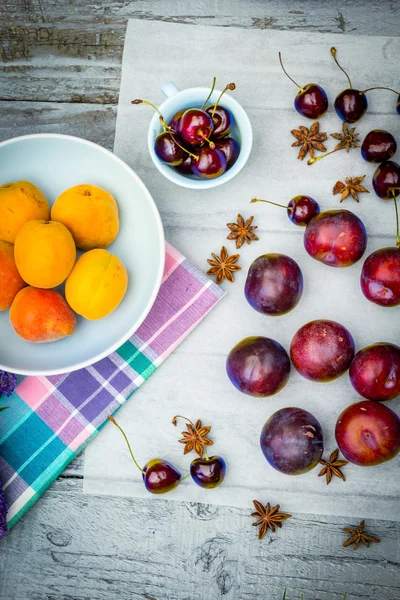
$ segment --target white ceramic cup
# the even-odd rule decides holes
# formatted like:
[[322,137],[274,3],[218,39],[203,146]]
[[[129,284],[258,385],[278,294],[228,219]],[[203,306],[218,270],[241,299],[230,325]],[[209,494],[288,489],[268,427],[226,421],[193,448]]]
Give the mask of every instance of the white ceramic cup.
[[[151,157],[158,170],[171,181],[183,187],[194,189],[207,189],[221,185],[236,176],[245,165],[251,152],[253,138],[250,120],[241,105],[233,97],[229,92],[223,95],[221,105],[230,110],[234,119],[234,124],[231,135],[239,143],[240,149],[239,155],[233,166],[222,175],[213,179],[202,179],[192,176],[179,173],[175,168],[171,167],[160,161],[155,152],[154,147],[155,139],[162,129],[157,112],[153,115],[149,128],[148,137],[148,146]],[[159,108],[167,124],[175,113],[183,109],[200,108],[206,99],[210,90],[202,87],[191,88],[180,91],[172,82],[167,82],[160,88],[166,98]],[[221,92],[215,89],[207,104],[215,103]]]

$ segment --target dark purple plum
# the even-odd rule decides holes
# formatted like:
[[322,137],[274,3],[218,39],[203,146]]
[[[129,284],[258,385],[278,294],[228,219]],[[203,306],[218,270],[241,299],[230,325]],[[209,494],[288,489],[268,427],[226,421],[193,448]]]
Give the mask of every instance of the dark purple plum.
[[285,314],[294,308],[298,303],[302,295],[303,289],[303,277],[299,266],[293,259],[285,255],[276,253],[272,253],[263,255],[254,260],[249,269],[245,286],[245,296],[250,305],[257,311],[267,315],[276,316]]
[[369,132],[363,140],[361,148],[361,154],[364,160],[371,163],[380,163],[388,160],[392,158],[396,152],[397,146],[396,140],[391,133],[384,130],[375,129]]
[[223,139],[215,141],[215,147],[223,153],[227,162],[227,169],[230,169],[236,161],[239,155],[240,151],[240,147],[237,141],[230,137],[228,137]]
[[272,339],[260,336],[245,338],[232,349],[227,357],[226,368],[229,379],[238,390],[246,394],[257,397],[267,397],[279,392],[287,383],[290,372],[290,359],[285,349],[279,343]]
[[322,382],[330,381],[342,375],[349,367],[354,357],[355,351],[355,346],[353,338],[348,330],[337,322],[329,320],[315,320],[304,325],[297,331],[292,340],[290,350],[291,360],[297,371],[304,377],[313,381]]
[[347,267],[352,265],[358,261],[363,255],[365,251],[367,243],[367,235],[365,227],[360,218],[350,211],[346,210],[329,210],[321,213],[312,219],[305,229],[304,236],[304,245],[307,252],[311,257],[329,266],[336,267]]
[[298,475],[308,472],[316,466],[321,458],[324,450],[322,429],[318,420],[309,412],[300,408],[290,407],[278,410],[266,421],[261,432],[260,443],[263,454],[270,465],[279,472],[289,475]]
[[220,485],[224,479],[226,471],[226,462],[219,456],[210,456],[212,457],[198,458],[193,460],[190,466],[190,473],[192,478],[196,484],[203,488],[210,489],[214,488]]
[[350,380],[355,390],[366,399],[378,401],[386,401],[391,400],[400,395],[400,347],[394,344],[386,343],[375,343],[360,350],[355,356],[351,364],[349,372]]
[[151,460],[144,466],[142,475],[145,487],[150,493],[157,494],[162,494],[171,491],[177,487],[181,478],[181,475],[173,465],[167,461],[159,458],[156,458]]
[[392,307],[400,305],[400,247],[387,247],[377,250],[368,256],[363,265],[360,280],[361,289],[365,297],[370,301],[382,307]]

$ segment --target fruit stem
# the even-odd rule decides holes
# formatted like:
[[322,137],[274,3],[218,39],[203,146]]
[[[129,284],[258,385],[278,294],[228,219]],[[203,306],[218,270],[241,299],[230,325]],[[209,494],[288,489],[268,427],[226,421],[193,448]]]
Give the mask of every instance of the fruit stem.
[[200,157],[196,155],[191,152],[181,145],[179,143],[175,138],[173,134],[176,132],[169,131],[169,133],[173,140],[176,144],[179,147],[185,152],[193,158],[195,158],[197,161],[199,158]]
[[143,469],[140,467],[136,460],[134,456],[128,439],[124,431],[112,416],[108,416],[108,419],[119,429],[123,436],[125,440],[130,453],[132,459],[137,468],[142,472],[142,475],[144,473]]
[[236,87],[234,83],[233,82],[228,84],[227,84],[221,93],[216,102],[213,109],[211,116],[212,120],[214,117],[214,115],[217,107],[222,97],[226,91],[231,90],[231,91],[235,90]]
[[317,161],[329,155],[338,151],[340,150],[338,148],[337,150],[333,150],[317,157],[312,158],[308,160],[307,165],[311,165],[315,163]]
[[289,210],[293,210],[290,206],[290,208],[284,205],[274,202],[262,199],[257,198],[253,198],[250,203],[254,203],[261,202],[268,203],[273,205],[279,207]]
[[216,77],[214,77],[213,80],[212,86],[210,92],[208,96],[201,107],[201,110],[204,110],[204,106],[205,107],[213,92],[216,84]]
[[162,115],[158,108],[155,105],[148,101],[140,99],[136,99],[131,101],[131,104],[135,105],[143,103],[152,107],[158,113],[160,122],[163,127],[164,131],[174,131],[173,129],[166,124]]
[[394,191],[400,190],[400,187],[396,187],[394,188],[390,188],[388,191],[392,193],[394,202],[396,217],[396,244],[399,249],[400,247],[400,233],[399,218],[399,214],[396,195]]
[[349,88],[352,89],[352,83],[347,73],[342,67],[339,63],[336,56],[337,53],[336,48],[332,47],[331,46],[330,52],[333,57],[335,62],[345,75],[346,76],[349,83]]
[[400,95],[400,92],[397,91],[391,88],[379,86],[375,86],[377,87],[372,87],[359,92],[361,93],[359,94],[364,94],[369,91],[374,90],[387,90],[392,92],[396,94],[396,95]]
[[281,67],[286,76],[303,92],[304,92],[304,88],[303,88],[292,79],[289,75],[285,69],[283,65],[282,57],[281,56],[281,52],[278,53],[278,54]]
[[215,149],[215,143],[206,136],[201,134],[200,134],[203,140],[207,141],[209,143],[209,147],[212,149]]

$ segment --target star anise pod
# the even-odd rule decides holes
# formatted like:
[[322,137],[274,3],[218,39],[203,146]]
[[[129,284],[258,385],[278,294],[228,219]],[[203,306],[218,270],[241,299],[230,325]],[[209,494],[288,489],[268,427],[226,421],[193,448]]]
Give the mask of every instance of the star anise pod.
[[350,536],[343,544],[344,548],[345,547],[352,545],[355,551],[358,548],[361,541],[366,547],[369,547],[370,543],[379,543],[380,539],[374,537],[369,535],[364,532],[365,521],[363,520],[358,527],[354,529],[350,528],[344,528],[344,532],[350,534]]
[[261,540],[265,535],[269,528],[274,533],[276,527],[282,527],[282,521],[292,517],[292,515],[278,512],[281,505],[277,505],[272,508],[268,502],[265,507],[257,500],[252,500],[256,511],[251,514],[252,517],[256,517],[258,519],[251,525],[255,526],[259,526],[258,539]]
[[207,258],[207,262],[212,266],[207,272],[208,275],[216,275],[216,283],[219,284],[225,279],[231,282],[234,282],[234,278],[233,273],[242,269],[239,265],[235,264],[241,255],[237,254],[229,256],[226,248],[224,246],[221,248],[220,257],[213,253],[211,253],[213,260]]
[[316,122],[311,125],[310,129],[304,126],[299,126],[299,130],[292,130],[291,133],[297,140],[296,142],[292,143],[292,147],[301,146],[298,157],[298,159],[303,160],[309,152],[311,158],[314,158],[314,149],[315,149],[321,152],[326,152],[326,147],[321,143],[327,139],[327,134],[325,133],[319,132],[319,122]]
[[236,240],[236,248],[239,250],[245,241],[248,245],[253,241],[259,240],[258,236],[253,232],[259,226],[251,226],[254,219],[254,215],[245,221],[242,216],[238,213],[237,219],[237,223],[227,223],[227,227],[232,231],[227,237],[228,240]]
[[364,186],[360,185],[363,180],[365,179],[365,175],[358,177],[351,178],[345,177],[345,183],[337,181],[332,190],[334,196],[335,195],[341,193],[341,198],[340,202],[343,202],[350,194],[358,203],[359,201],[358,193],[370,193]]
[[207,435],[211,430],[211,426],[202,426],[201,421],[197,420],[195,424],[185,417],[178,415],[173,418],[172,423],[176,426],[178,417],[184,418],[185,420],[189,421],[186,426],[188,431],[182,431],[183,438],[179,440],[180,443],[185,444],[184,450],[184,454],[189,454],[193,449],[201,458],[203,455],[205,446],[209,446],[213,445],[213,441],[208,438]]
[[322,459],[318,462],[324,466],[318,475],[320,477],[326,475],[326,480],[327,486],[331,482],[333,475],[345,481],[347,481],[341,470],[341,468],[348,464],[348,461],[338,460],[339,449],[336,449],[330,456],[328,462]]
[[352,148],[360,147],[358,143],[359,141],[359,134],[354,132],[357,128],[353,127],[349,129],[347,123],[343,121],[342,129],[342,133],[336,133],[330,134],[333,138],[339,141],[335,147],[333,151],[337,151],[343,149],[347,152]]

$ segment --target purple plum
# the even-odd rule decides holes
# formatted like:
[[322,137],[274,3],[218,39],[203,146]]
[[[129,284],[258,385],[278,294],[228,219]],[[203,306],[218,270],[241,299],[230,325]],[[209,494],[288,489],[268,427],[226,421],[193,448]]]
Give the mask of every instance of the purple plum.
[[323,435],[321,425],[313,415],[304,409],[291,407],[278,410],[267,420],[261,432],[260,443],[263,454],[270,465],[277,470],[287,475],[298,475],[308,472],[317,465],[323,454]]
[[243,393],[257,397],[265,397],[273,395],[282,389],[287,383],[290,372],[290,359],[284,347],[274,340],[269,338],[259,336],[246,338],[233,347],[227,358],[226,367],[228,377],[236,388]]

